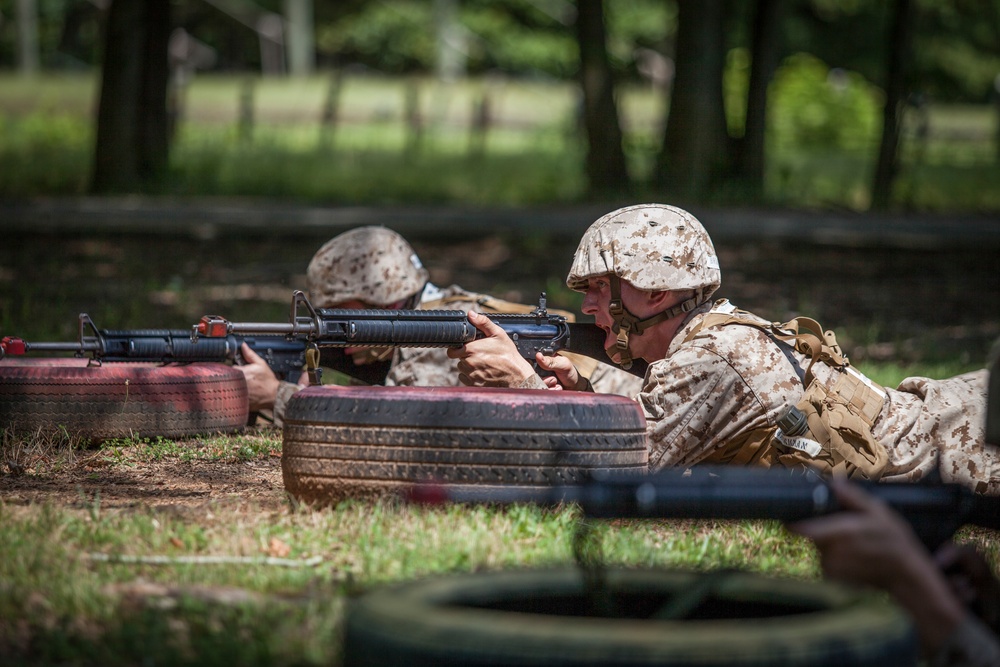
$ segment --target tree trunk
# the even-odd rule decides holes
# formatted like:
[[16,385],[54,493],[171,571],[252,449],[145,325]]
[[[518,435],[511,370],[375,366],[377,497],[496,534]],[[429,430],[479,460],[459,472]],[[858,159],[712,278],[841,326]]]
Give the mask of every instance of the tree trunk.
[[169,152],[170,125],[168,114],[168,94],[169,72],[168,46],[171,29],[170,12],[170,0],[146,0],[146,37],[144,45],[142,82],[138,92],[139,97],[138,142],[138,166],[140,179],[147,184],[160,180],[167,167]]
[[688,198],[702,198],[708,194],[716,176],[724,170],[728,160],[726,152],[728,140],[723,101],[722,81],[725,53],[723,34],[723,0],[679,0],[678,5],[678,22],[674,77],[662,149],[658,157],[655,177],[656,185],[673,195]]
[[314,13],[313,0],[284,0],[284,13],[287,30],[286,43],[288,70],[292,76],[307,76],[313,74],[315,67]]
[[583,97],[583,120],[588,142],[586,161],[586,172],[591,196],[602,196],[621,193],[628,188],[629,180],[622,143],[622,134],[614,94],[614,82],[607,56],[605,30],[602,0],[580,0],[577,4],[577,32],[580,54],[580,78]]
[[154,182],[166,169],[168,158],[167,86],[168,76],[167,46],[170,29],[169,0],[112,0],[106,19],[104,56],[102,66],[102,82],[98,112],[94,169],[90,190],[96,193],[137,191]]
[[735,159],[736,177],[746,188],[745,194],[753,201],[759,201],[763,196],[765,172],[765,147],[767,90],[778,64],[780,51],[779,36],[779,21],[782,10],[782,0],[758,0],[754,19],[751,50],[751,66],[746,107],[744,136],[737,142]]
[[25,76],[33,76],[39,73],[40,65],[38,9],[36,0],[17,0],[15,8],[16,20],[18,67],[19,73]]
[[893,186],[898,170],[898,150],[902,110],[905,108],[908,66],[911,50],[913,5],[912,0],[898,0],[895,4],[889,36],[885,91],[886,99],[883,114],[883,128],[872,189],[872,210],[887,210],[891,200]]

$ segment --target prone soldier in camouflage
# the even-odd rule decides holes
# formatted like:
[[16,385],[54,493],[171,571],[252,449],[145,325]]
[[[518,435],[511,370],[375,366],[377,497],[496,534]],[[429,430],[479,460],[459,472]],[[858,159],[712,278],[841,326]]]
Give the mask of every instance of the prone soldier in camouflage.
[[[1000,493],[1000,453],[984,439],[987,376],[985,369],[944,380],[908,377],[895,389],[880,387],[851,367],[832,334],[807,317],[776,324],[737,308],[725,299],[711,300],[721,282],[721,271],[711,239],[699,221],[683,209],[657,204],[624,207],[600,218],[583,235],[567,278],[568,286],[585,294],[582,310],[607,332],[607,354],[625,367],[636,357],[651,363],[637,400],[646,416],[650,467],[687,466],[701,462],[812,467],[827,472],[874,480],[915,481],[938,471],[943,479],[992,495]],[[448,353],[459,361],[463,383],[541,388],[547,384],[512,350],[504,332],[486,318],[469,317],[488,336]],[[545,365],[565,388],[576,388],[579,382],[570,366],[555,357]]]
[[[334,237],[317,251],[306,270],[311,303],[317,308],[386,309],[438,309],[486,312],[509,312],[510,303],[467,291],[455,285],[440,289],[429,281],[429,274],[410,244],[396,232],[383,227],[367,226],[353,229]],[[357,365],[393,357],[385,382],[386,386],[455,386],[460,385],[456,362],[448,358],[445,348],[345,348],[344,352],[352,356]],[[243,353],[249,364],[238,367],[247,379],[252,411],[271,410],[276,425],[281,426],[287,401],[303,386],[287,382],[279,382],[265,362],[251,351],[244,349]],[[641,387],[641,379],[608,364],[597,364],[589,378],[598,391],[635,395]]]

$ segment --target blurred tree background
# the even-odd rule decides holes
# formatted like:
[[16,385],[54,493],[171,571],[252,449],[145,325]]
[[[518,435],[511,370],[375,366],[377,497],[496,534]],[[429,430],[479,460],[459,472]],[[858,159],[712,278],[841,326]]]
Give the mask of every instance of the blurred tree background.
[[338,0],[0,0],[0,161],[0,197],[130,192],[185,195],[257,195],[323,203],[454,202],[491,205],[649,199],[705,204],[992,212],[1000,207],[1000,0],[630,0]]

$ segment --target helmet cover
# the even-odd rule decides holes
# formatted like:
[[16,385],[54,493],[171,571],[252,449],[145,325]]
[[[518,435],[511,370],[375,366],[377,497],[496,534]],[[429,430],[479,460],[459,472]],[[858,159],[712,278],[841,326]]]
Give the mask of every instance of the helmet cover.
[[367,226],[356,228],[340,234],[326,243],[316,252],[307,269],[308,287],[311,299],[317,307],[330,307],[352,300],[359,300],[376,307],[385,307],[410,297],[419,292],[427,283],[429,275],[410,244],[397,233],[384,227]]
[[707,300],[721,285],[721,272],[717,255],[710,237],[700,222],[691,214],[677,207],[659,204],[644,204],[621,208],[601,217],[590,226],[579,243],[566,282],[571,289],[584,292],[589,278],[612,274],[641,290],[698,291],[701,301]]

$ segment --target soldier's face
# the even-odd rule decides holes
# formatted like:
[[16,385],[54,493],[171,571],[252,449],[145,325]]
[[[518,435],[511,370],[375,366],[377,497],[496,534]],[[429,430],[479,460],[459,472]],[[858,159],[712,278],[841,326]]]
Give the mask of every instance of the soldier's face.
[[[609,276],[599,276],[589,279],[582,307],[582,313],[594,316],[596,324],[606,332],[605,348],[613,345],[618,338],[613,329],[615,323],[610,311],[611,292]],[[620,295],[623,307],[639,319],[644,319],[665,310],[671,297],[671,292],[651,292],[638,289],[623,280],[620,284]],[[663,358],[670,340],[677,327],[675,323],[669,330],[664,330],[665,337],[648,329],[643,335],[632,335],[629,339],[629,347],[634,358],[642,358],[648,361],[652,361]]]
[[[617,337],[613,329],[615,323],[610,313],[611,290],[609,276],[600,276],[589,279],[582,306],[582,313],[594,316],[596,324],[606,332],[605,348],[613,345]],[[623,306],[630,312],[642,316],[633,309],[643,309],[643,293],[625,282],[620,282],[620,292]],[[630,342],[630,346],[634,351],[634,347]]]

